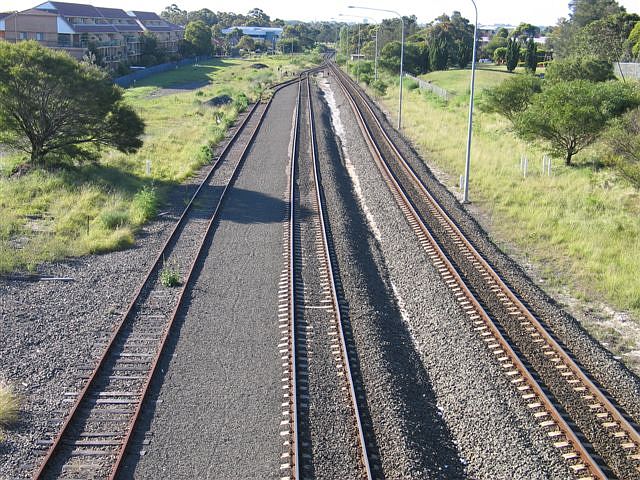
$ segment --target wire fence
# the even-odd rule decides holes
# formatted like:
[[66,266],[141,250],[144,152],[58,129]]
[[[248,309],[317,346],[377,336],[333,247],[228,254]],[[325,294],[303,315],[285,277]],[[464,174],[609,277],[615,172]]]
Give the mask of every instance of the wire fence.
[[628,79],[640,79],[640,63],[622,62],[618,62],[614,67],[614,72],[618,77],[623,76]]
[[446,101],[449,101],[452,95],[446,90],[438,86],[419,78],[418,78],[404,72],[404,76],[413,80],[417,82],[420,89],[425,89],[430,91],[440,97]]
[[118,85],[125,88],[129,87],[137,81],[155,74],[175,69],[182,66],[191,65],[208,59],[211,57],[202,56],[200,57],[184,59],[176,62],[170,62],[152,66],[132,73],[127,75],[116,78],[112,81]]

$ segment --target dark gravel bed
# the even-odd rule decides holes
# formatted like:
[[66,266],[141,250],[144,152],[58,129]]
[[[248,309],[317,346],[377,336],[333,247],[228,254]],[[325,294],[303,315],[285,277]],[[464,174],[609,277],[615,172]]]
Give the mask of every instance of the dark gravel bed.
[[[54,434],[72,403],[62,401],[64,393],[78,390],[83,384],[87,374],[93,367],[103,346],[132,298],[135,287],[139,285],[185,205],[184,200],[190,197],[211,167],[205,166],[189,180],[171,190],[161,216],[138,231],[135,246],[127,250],[101,255],[92,255],[39,266],[35,275],[14,275],[0,278],[0,377],[13,386],[22,399],[19,423],[6,431],[6,440],[0,443],[0,479],[28,478],[45,450],[36,447],[36,442]],[[37,280],[41,277],[55,277],[72,279],[68,281]]]
[[[238,177],[230,190],[206,253],[197,267],[195,280],[186,293],[186,301],[180,313],[158,376],[154,379],[149,400],[145,404],[136,437],[137,448],[132,449],[122,473],[123,478],[153,478],[192,479],[277,478],[280,466],[281,438],[278,426],[282,416],[281,362],[278,345],[280,336],[278,325],[278,285],[282,262],[282,234],[286,213],[287,169],[292,115],[297,86],[284,88],[277,94]],[[145,437],[151,442],[142,446]]]
[[[578,321],[567,312],[552,298],[530,279],[522,267],[497,247],[475,219],[455,198],[453,194],[439,182],[409,141],[393,130],[388,130],[397,146],[434,197],[439,201],[466,236],[473,242],[475,247],[502,277],[539,320],[544,322],[595,380],[605,388],[636,421],[640,423],[640,378],[619,361],[605,348],[585,331]],[[379,108],[374,108],[378,117],[386,125],[390,125],[385,116]]]
[[426,372],[412,343],[410,334],[404,325],[390,285],[382,255],[345,169],[339,142],[332,129],[330,112],[320,93],[316,92],[314,98],[317,120],[319,157],[321,161],[322,186],[328,212],[328,220],[336,261],[340,274],[341,292],[348,308],[343,314],[350,321],[353,340],[357,351],[359,376],[366,395],[366,405],[360,406],[366,413],[370,450],[381,459],[371,462],[373,467],[380,466],[379,478],[463,478],[464,467],[451,435],[441,416]]
[[321,274],[326,273],[327,267],[321,256],[319,237],[321,233],[310,146],[308,97],[306,87],[303,83],[300,107],[294,200],[298,218],[295,227],[295,240],[297,281],[295,287],[298,300],[296,311],[297,330],[306,329],[304,347],[308,357],[306,371],[308,402],[299,411],[299,417],[303,418],[301,432],[302,443],[301,454],[309,454],[311,458],[303,462],[305,478],[316,479],[357,478],[359,470],[359,453],[357,436],[348,392],[342,388],[347,386],[344,377],[338,376],[337,364],[331,347],[336,343],[335,315],[333,311],[323,308],[332,304],[332,294],[323,288]]
[[[393,200],[370,156],[359,131],[351,127],[342,137],[350,160],[347,165],[357,179],[359,195],[386,263],[390,281],[398,299],[405,326],[411,333],[413,346],[423,364],[435,396],[435,402],[466,464],[466,475],[472,478],[570,478],[570,473],[558,453],[552,446],[499,366],[473,331],[471,326],[437,272],[431,265]],[[356,125],[355,119],[337,86],[333,89],[339,106],[343,125]]]

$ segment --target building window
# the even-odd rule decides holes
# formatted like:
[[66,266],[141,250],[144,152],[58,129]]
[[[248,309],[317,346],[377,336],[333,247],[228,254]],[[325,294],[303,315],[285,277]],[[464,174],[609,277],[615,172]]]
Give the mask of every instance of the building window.
[[36,35],[36,40],[40,41],[44,41],[45,39],[45,34],[42,32],[37,32]]
[[18,36],[19,40],[26,40],[28,39],[28,35],[27,32],[18,32]]

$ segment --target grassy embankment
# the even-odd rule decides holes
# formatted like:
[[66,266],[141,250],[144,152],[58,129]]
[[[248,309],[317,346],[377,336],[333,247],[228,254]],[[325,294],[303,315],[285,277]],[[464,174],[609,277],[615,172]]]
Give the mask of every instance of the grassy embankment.
[[[488,218],[492,235],[499,244],[515,246],[520,256],[538,266],[546,284],[556,290],[566,290],[578,299],[604,301],[617,309],[628,311],[637,319],[640,311],[640,195],[606,168],[597,168],[606,154],[603,145],[596,145],[576,157],[577,167],[567,168],[560,159],[553,159],[553,175],[549,177],[541,175],[542,149],[519,140],[510,132],[508,123],[498,115],[488,115],[475,110],[470,193],[473,202]],[[433,72],[422,77],[454,93],[454,98],[448,104],[432,94],[415,89],[406,92],[403,116],[405,132],[416,144],[425,158],[450,175],[451,186],[455,186],[463,169],[465,157],[469,86],[469,71]],[[612,329],[591,325],[595,334],[608,342],[620,353],[631,350],[633,343]],[[479,92],[508,78],[508,74],[498,71],[478,70],[476,86]],[[381,101],[393,115],[397,112],[397,83],[388,78],[390,87]],[[529,173],[525,179],[520,170],[520,159],[523,154],[529,158]]]
[[[14,173],[25,160],[25,156],[0,151],[0,273],[23,269],[34,269],[39,263],[74,256],[123,248],[133,244],[136,230],[154,216],[169,187],[184,180],[210,160],[210,149],[224,138],[224,133],[247,103],[256,100],[264,85],[279,80],[278,68],[292,72],[310,64],[310,57],[297,57],[292,61],[287,55],[243,60],[214,60],[156,75],[141,81],[126,91],[125,97],[147,123],[143,148],[136,154],[128,155],[115,151],[105,151],[98,163],[69,167],[50,171],[36,170],[21,175]],[[224,94],[231,96],[234,102],[220,108],[206,105],[209,99]],[[162,89],[178,89],[208,82],[203,88],[170,93]],[[263,63],[270,68],[256,69],[251,66],[255,62]],[[146,174],[146,160],[151,160],[150,175]],[[216,124],[215,115],[221,116],[221,122]]]

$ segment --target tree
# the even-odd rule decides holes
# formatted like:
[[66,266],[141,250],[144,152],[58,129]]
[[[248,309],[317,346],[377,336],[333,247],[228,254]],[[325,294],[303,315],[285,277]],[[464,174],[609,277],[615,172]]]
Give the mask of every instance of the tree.
[[194,21],[190,21],[185,28],[184,40],[192,46],[193,52],[198,55],[206,55],[210,53],[212,49],[211,36],[212,34],[210,28],[201,20]]
[[523,22],[515,28],[511,35],[512,38],[518,39],[522,41],[528,40],[528,39],[537,37],[540,33],[540,28],[532,25],[528,23]]
[[537,46],[533,38],[530,38],[527,44],[526,52],[525,57],[525,64],[527,71],[531,73],[535,73],[537,66]]
[[506,48],[508,41],[506,37],[503,37],[496,34],[489,41],[484,47],[483,50],[484,55],[489,58],[494,58],[495,51],[499,48]]
[[630,33],[627,42],[628,47],[631,49],[632,55],[636,58],[640,56],[640,22],[638,22]]
[[544,78],[550,82],[580,80],[587,80],[593,82],[602,82],[614,79],[613,68],[609,62],[591,57],[585,57],[574,56],[559,60],[555,60],[548,65]]
[[628,39],[633,29],[640,19],[640,15],[634,14],[621,13],[621,14],[612,15],[592,22],[585,26],[576,37],[576,54],[593,56],[599,59],[608,61],[613,64],[631,56]]
[[165,53],[159,49],[156,34],[149,32],[145,32],[140,38],[141,46],[140,53],[141,51],[141,56],[140,60],[142,65],[149,66],[161,63],[164,59]]
[[506,61],[507,52],[507,48],[505,47],[500,47],[495,50],[493,55],[493,59],[496,64],[504,64]]
[[569,4],[570,12],[570,20],[572,24],[580,28],[584,27],[594,21],[607,17],[607,16],[625,12],[624,7],[620,6],[616,0],[571,0]]
[[271,22],[269,17],[264,11],[259,8],[254,8],[248,12],[249,21],[247,22],[247,26],[269,26]]
[[255,42],[250,36],[244,35],[243,35],[240,39],[237,45],[238,48],[248,51],[254,51],[256,47]]
[[445,40],[443,39],[438,39],[429,43],[429,60],[430,68],[434,71],[446,70],[448,62],[448,57]]
[[542,82],[539,78],[532,75],[516,75],[504,81],[495,87],[484,90],[478,107],[483,111],[489,113],[497,113],[504,116],[512,122],[515,120],[516,115],[524,111],[532,102],[534,96],[542,91]]
[[187,23],[188,13],[186,10],[182,10],[175,4],[171,4],[173,5],[168,6],[161,12],[160,16],[166,20],[172,23],[180,25],[184,25]]
[[549,84],[542,92],[534,97],[530,106],[516,117],[515,126],[519,135],[526,140],[541,140],[547,144],[551,153],[564,156],[566,166],[572,165],[572,157],[596,141],[611,120],[640,105],[640,97],[636,88],[624,83],[615,81],[600,83],[596,83],[583,80],[566,81]]
[[94,65],[84,62],[78,62],[65,53],[47,48],[34,41],[27,41],[14,44],[0,41],[0,142],[30,155],[31,163],[35,166],[44,166],[52,153],[69,155],[73,160],[95,159],[99,147],[113,147],[123,152],[130,153],[137,151],[142,145],[140,137],[144,130],[144,123],[131,107],[123,101],[121,89],[111,83],[106,73]]
[[520,49],[518,41],[512,38],[511,37],[508,41],[506,56],[506,63],[508,72],[513,72],[517,66],[520,58]]

